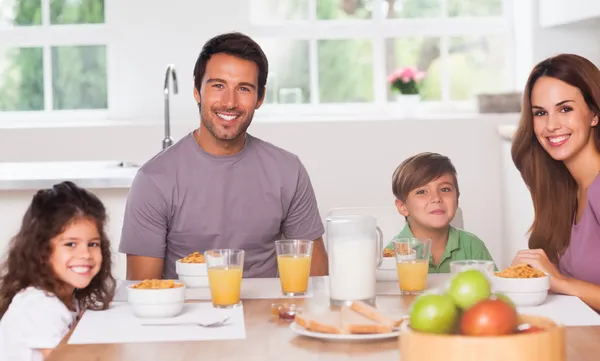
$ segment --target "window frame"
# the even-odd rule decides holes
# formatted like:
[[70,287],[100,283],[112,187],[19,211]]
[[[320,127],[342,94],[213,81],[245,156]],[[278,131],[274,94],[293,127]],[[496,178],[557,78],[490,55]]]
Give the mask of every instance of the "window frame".
[[[308,0],[309,12],[309,19],[275,22],[268,24],[256,24],[249,19],[249,35],[254,38],[285,40],[305,40],[309,41],[310,100],[303,104],[262,104],[261,112],[271,115],[285,114],[293,110],[297,114],[378,114],[397,111],[402,105],[389,101],[387,94],[388,89],[385,58],[385,40],[392,38],[415,37],[438,37],[440,41],[440,57],[443,69],[441,81],[441,101],[423,101],[419,103],[419,113],[473,113],[477,111],[476,100],[457,101],[450,99],[450,85],[448,59],[450,38],[457,36],[482,36],[499,35],[504,36],[507,92],[516,87],[513,0],[502,0],[503,14],[499,16],[448,17],[447,12],[448,0],[439,0],[443,15],[433,18],[389,19],[384,17],[382,6],[385,0],[373,0],[372,18],[352,20],[316,20],[316,4],[318,0]],[[317,44],[319,40],[340,39],[360,39],[370,39],[372,44],[373,78],[373,101],[366,103],[319,103],[318,55]]]
[[110,94],[107,92],[107,109],[73,109],[65,110],[53,109],[52,58],[52,47],[61,46],[91,46],[100,45],[106,47],[107,66],[106,73],[108,90],[110,91],[111,78],[109,69],[110,51],[109,41],[110,37],[107,24],[107,1],[104,2],[104,23],[98,24],[51,24],[50,13],[50,0],[40,0],[41,8],[41,24],[37,25],[10,26],[0,28],[0,44],[6,48],[19,48],[28,47],[41,48],[43,53],[44,110],[0,111],[0,123],[48,121],[95,121],[108,119],[110,104]]

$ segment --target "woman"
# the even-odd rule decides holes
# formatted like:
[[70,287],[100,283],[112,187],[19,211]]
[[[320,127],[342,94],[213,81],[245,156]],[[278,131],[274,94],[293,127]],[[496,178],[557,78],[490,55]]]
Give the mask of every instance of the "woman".
[[518,252],[512,264],[526,263],[550,274],[551,290],[558,293],[577,296],[594,309],[600,310],[600,227],[600,131],[598,126],[600,111],[600,70],[585,58],[570,54],[562,54],[542,61],[533,69],[527,82],[524,94],[521,120],[512,145],[512,157],[531,193],[535,214],[529,241],[529,249]]

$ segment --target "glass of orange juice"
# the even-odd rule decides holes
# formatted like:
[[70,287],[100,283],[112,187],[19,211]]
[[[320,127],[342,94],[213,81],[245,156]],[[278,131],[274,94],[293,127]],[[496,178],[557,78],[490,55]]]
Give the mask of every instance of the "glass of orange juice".
[[276,248],[279,276],[283,295],[288,296],[302,296],[307,294],[308,283],[310,274],[311,261],[313,245],[313,241],[309,240],[278,240],[275,242]]
[[216,249],[214,250],[209,250],[204,253],[208,271],[209,286],[213,305],[216,308],[233,308],[241,306],[240,295],[245,253],[243,250],[233,249]]
[[430,239],[404,238],[397,238],[393,241],[395,253],[399,285],[401,294],[421,294],[426,289],[429,264],[431,241]]

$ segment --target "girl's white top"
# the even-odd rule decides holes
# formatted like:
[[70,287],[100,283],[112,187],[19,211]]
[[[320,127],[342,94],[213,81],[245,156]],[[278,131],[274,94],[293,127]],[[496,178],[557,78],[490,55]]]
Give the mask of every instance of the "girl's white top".
[[52,349],[56,347],[74,324],[77,318],[77,312],[71,312],[56,296],[33,287],[29,287],[16,294],[7,311],[0,321],[0,361],[42,361],[43,357],[39,349]]

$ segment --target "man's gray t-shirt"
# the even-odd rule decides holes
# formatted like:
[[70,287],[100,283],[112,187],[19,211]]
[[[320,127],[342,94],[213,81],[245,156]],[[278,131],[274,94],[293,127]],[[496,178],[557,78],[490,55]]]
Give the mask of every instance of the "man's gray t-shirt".
[[191,253],[220,248],[245,249],[244,277],[276,277],[277,271],[275,240],[283,238],[290,239],[317,239],[323,235],[324,228],[318,209],[315,195],[307,171],[297,156],[248,134],[244,149],[235,155],[215,156],[204,151],[197,143],[192,132],[172,146],[154,157],[141,167],[134,179],[127,201],[119,251],[126,254],[161,258],[165,260],[163,278],[176,279],[175,261]]

